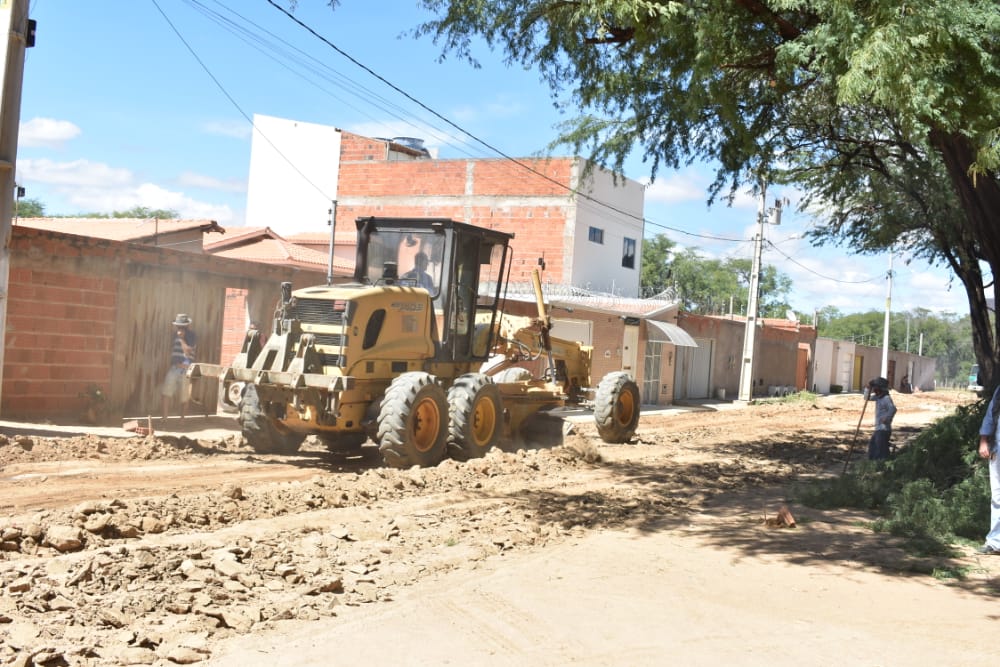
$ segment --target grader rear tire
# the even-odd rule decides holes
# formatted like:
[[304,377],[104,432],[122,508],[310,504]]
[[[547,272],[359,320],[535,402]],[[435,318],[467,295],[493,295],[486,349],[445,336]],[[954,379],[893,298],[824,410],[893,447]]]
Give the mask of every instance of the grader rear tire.
[[594,412],[598,433],[603,441],[609,443],[624,443],[629,441],[634,434],[638,424],[640,409],[640,399],[638,385],[625,372],[613,372],[605,376],[600,383],[596,392]]
[[386,465],[398,468],[405,468],[415,465],[425,467],[437,465],[444,459],[446,453],[449,421],[447,399],[444,391],[430,374],[422,372],[407,372],[395,378],[386,392],[381,404],[378,419],[378,446]]
[[457,378],[448,393],[448,401],[450,408],[450,422],[448,444],[448,453],[450,458],[460,461],[482,457],[501,439],[503,414],[501,394],[499,389],[487,375],[476,373],[470,373]]
[[297,453],[306,435],[292,432],[263,412],[256,387],[248,383],[240,407],[240,421],[244,437],[257,453],[289,455]]

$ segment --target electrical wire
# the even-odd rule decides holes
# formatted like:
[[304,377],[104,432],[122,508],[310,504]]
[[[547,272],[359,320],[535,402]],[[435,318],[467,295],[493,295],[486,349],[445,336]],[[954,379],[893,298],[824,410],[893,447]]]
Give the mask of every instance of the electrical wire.
[[[309,78],[309,73],[324,83],[338,87],[348,94],[362,101],[367,105],[376,107],[393,118],[441,143],[450,145],[458,151],[471,157],[480,156],[469,149],[466,142],[457,143],[450,141],[448,133],[421,119],[422,125],[418,125],[410,120],[405,109],[369,88],[334,69],[238,12],[215,0],[214,3],[237,18],[230,18],[208,7],[199,0],[184,0],[187,4],[220,27],[229,32],[288,71],[350,109],[374,122],[384,122],[368,112],[361,106],[353,104],[318,81]],[[293,64],[308,73],[303,73],[288,63]],[[240,21],[247,25],[240,25]]]
[[252,118],[245,112],[198,55],[193,48],[162,9],[156,0],[150,0],[174,33],[223,94],[237,110],[255,129],[258,133],[293,170],[301,176],[304,180],[327,200],[333,200],[330,196],[299,169],[267,136],[254,126]]
[[662,224],[628,212],[569,186],[553,178],[518,159],[513,157],[452,121],[395,84],[391,82],[320,34],[310,26],[279,5],[273,0],[265,1],[310,34],[356,66],[435,117],[490,151],[514,164],[570,193],[604,207],[624,217],[640,221],[646,224],[693,237],[719,241],[742,242],[746,240],[712,235],[701,234]]
[[871,277],[863,280],[845,280],[836,278],[822,274],[808,267],[794,259],[785,253],[773,243],[769,240],[765,239],[765,243],[771,248],[787,260],[808,272],[821,278],[842,284],[861,284],[870,283],[882,279],[882,276]]

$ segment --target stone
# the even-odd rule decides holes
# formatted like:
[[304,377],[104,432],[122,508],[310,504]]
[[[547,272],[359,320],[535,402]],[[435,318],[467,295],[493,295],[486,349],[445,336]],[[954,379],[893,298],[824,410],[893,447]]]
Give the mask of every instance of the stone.
[[168,650],[165,657],[171,662],[178,664],[192,664],[204,661],[208,656],[193,649],[185,647],[175,647]]
[[222,495],[233,500],[240,500],[244,499],[243,489],[239,486],[231,483],[228,483],[223,486]]
[[214,562],[212,564],[215,571],[226,578],[233,579],[246,572],[246,567],[234,560],[225,559]]
[[151,534],[155,534],[164,532],[168,526],[167,522],[153,515],[146,515],[141,518],[140,527],[143,532]]
[[123,664],[130,665],[140,665],[153,664],[157,658],[156,653],[152,650],[140,647],[128,647],[118,653],[118,661]]
[[227,608],[222,611],[221,619],[226,626],[235,630],[241,633],[249,632],[253,625],[260,620],[260,613],[259,609],[252,609],[248,608],[238,609]]
[[83,529],[93,534],[99,534],[103,532],[110,522],[111,516],[108,514],[99,514],[92,517],[84,523]]
[[16,579],[7,585],[7,591],[11,593],[21,593],[29,591],[32,587],[33,583],[31,577],[24,576]]
[[79,550],[83,545],[82,533],[80,529],[74,526],[58,525],[48,527],[45,532],[45,536],[42,544],[53,548],[62,553]]
[[85,501],[80,503],[73,508],[73,513],[83,516],[87,516],[95,513],[99,511],[97,503],[93,501]]

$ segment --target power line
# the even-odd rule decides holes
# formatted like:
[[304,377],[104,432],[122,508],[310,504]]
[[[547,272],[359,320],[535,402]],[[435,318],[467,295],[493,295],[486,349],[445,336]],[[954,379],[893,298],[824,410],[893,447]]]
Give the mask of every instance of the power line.
[[627,218],[638,220],[646,224],[694,237],[718,241],[743,242],[747,239],[740,239],[695,233],[666,225],[635,215],[573,188],[555,179],[508,154],[460,126],[415,97],[352,56],[272,0],[266,0],[269,4],[302,28],[356,66],[432,115],[494,153],[533,174],[569,192],[606,208]]
[[265,135],[255,126],[252,119],[241,107],[207,66],[165,13],[156,0],[150,0],[178,38],[184,45],[190,53],[223,94],[237,110],[272,148],[311,186],[327,200],[333,200],[323,190],[310,179]]
[[214,3],[237,18],[231,18],[211,9],[199,0],[184,0],[191,6],[215,23],[272,60],[280,66],[345,106],[375,122],[380,121],[360,106],[351,103],[318,81],[312,79],[309,75],[340,88],[346,93],[381,110],[401,122],[443,143],[451,145],[460,152],[470,156],[475,155],[464,145],[448,141],[448,133],[428,123],[418,126],[407,117],[403,108],[302,50],[236,11],[215,0]]
[[836,278],[822,274],[808,267],[794,259],[785,253],[772,242],[769,240],[765,239],[766,244],[787,260],[808,272],[818,277],[838,283],[845,284],[861,284],[874,282],[876,280],[880,280],[883,276],[878,276],[856,281],[846,280]]

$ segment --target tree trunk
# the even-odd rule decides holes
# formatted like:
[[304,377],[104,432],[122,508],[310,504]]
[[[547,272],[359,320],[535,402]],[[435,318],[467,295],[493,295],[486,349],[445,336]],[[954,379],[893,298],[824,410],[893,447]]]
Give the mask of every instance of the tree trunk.
[[974,181],[968,172],[975,159],[975,151],[967,138],[961,134],[931,131],[930,142],[942,157],[965,216],[966,231],[975,241],[976,254],[971,261],[981,260],[989,265],[993,279],[989,287],[983,284],[982,273],[978,266],[957,267],[956,274],[963,284],[969,301],[973,343],[984,388],[991,392],[1000,382],[1000,351],[997,344],[1000,337],[997,318],[991,315],[986,296],[987,288],[993,297],[993,310],[998,296],[996,277],[1000,268],[1000,185],[995,174],[977,175]]

